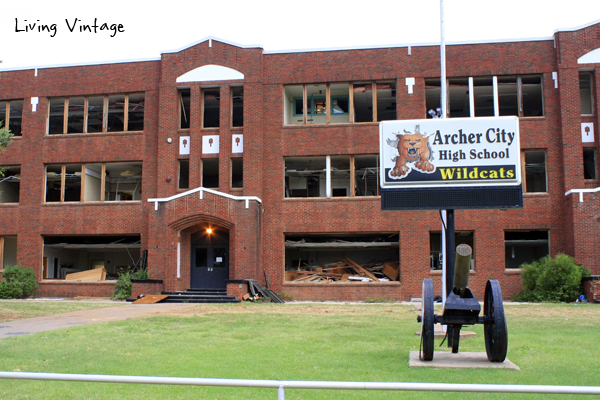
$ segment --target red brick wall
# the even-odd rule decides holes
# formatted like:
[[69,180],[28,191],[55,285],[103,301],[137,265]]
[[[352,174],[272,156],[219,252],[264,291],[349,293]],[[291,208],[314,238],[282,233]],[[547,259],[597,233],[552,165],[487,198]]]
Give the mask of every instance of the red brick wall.
[[71,281],[49,281],[48,280],[39,282],[38,290],[35,295],[35,297],[72,298],[80,296],[89,297],[103,297],[110,298],[113,294],[116,281],[89,282],[79,281],[81,282]]

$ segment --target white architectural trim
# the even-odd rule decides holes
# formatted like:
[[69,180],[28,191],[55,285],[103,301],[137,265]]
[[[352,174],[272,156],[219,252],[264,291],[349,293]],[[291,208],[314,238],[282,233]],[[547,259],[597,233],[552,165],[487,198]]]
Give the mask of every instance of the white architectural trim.
[[158,211],[158,207],[159,203],[165,202],[169,202],[195,193],[199,193],[200,199],[203,199],[203,192],[211,193],[212,194],[223,197],[238,201],[245,201],[245,208],[249,208],[249,201],[257,201],[258,203],[262,203],[261,199],[255,196],[237,196],[202,187],[199,187],[167,198],[152,198],[148,199],[148,202],[155,203],[155,211]]

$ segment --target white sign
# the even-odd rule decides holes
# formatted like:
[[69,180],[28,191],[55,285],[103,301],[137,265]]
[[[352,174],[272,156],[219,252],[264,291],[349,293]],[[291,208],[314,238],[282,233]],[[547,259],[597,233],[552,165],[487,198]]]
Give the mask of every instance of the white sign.
[[581,123],[581,127],[582,141],[584,143],[592,143],[595,141],[594,136],[594,124],[592,123]]
[[190,136],[184,136],[180,137],[180,144],[179,151],[180,155],[189,155],[190,153]]
[[521,184],[519,128],[517,117],[480,117],[474,118],[431,119],[392,121],[380,122],[380,182],[382,188],[452,186],[496,186],[517,185]]
[[202,153],[205,154],[218,154],[219,152],[219,136],[217,135],[210,135],[208,136],[203,136],[202,139]]
[[236,135],[232,135],[232,153],[243,153],[243,135],[241,134],[234,134]]

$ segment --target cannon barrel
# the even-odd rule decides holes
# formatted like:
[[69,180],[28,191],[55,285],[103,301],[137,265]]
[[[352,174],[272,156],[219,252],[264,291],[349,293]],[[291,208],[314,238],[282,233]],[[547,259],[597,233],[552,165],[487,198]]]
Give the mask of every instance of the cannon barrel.
[[469,280],[469,276],[471,261],[472,249],[469,245],[465,244],[459,244],[456,249],[455,263],[454,278],[454,289],[460,293],[464,289],[468,287]]

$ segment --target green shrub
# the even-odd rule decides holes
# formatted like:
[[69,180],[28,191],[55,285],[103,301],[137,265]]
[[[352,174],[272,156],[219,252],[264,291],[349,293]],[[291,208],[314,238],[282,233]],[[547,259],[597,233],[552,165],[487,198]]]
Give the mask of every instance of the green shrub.
[[131,297],[132,291],[131,275],[129,271],[123,272],[119,275],[114,291],[113,296],[114,299],[127,299]]
[[581,281],[587,270],[575,263],[574,259],[564,254],[559,254],[554,258],[547,256],[533,262],[523,264],[521,277],[523,289],[513,299],[517,301],[542,302],[567,302],[574,301],[579,295],[581,291]]
[[141,269],[131,274],[131,279],[149,279],[149,277],[148,273],[146,269]]
[[30,268],[25,268],[20,265],[5,267],[2,276],[2,281],[0,281],[0,298],[6,299],[25,298],[31,296],[36,290],[38,286],[38,283],[35,271]]

